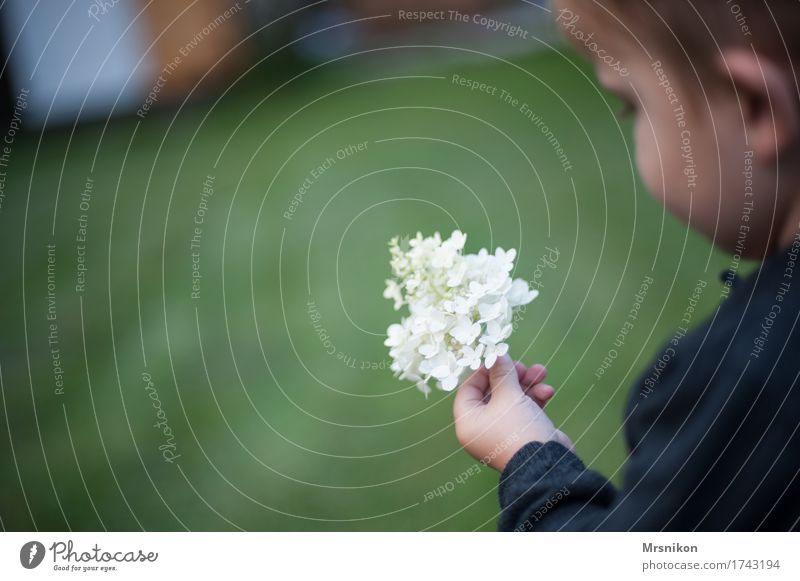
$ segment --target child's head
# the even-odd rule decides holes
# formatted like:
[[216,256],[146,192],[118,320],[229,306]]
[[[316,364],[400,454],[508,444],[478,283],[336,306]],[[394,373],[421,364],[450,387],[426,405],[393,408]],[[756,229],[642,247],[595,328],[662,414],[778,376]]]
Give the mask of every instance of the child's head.
[[601,83],[627,103],[635,119],[637,165],[648,188],[668,209],[724,249],[754,258],[791,242],[800,222],[800,95],[800,0],[556,0],[554,12],[559,28],[573,45],[592,60]]

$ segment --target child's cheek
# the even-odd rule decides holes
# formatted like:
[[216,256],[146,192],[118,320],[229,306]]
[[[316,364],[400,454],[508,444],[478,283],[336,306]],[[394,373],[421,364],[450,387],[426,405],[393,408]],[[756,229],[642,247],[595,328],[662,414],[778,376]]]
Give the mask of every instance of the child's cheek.
[[665,197],[664,193],[667,168],[662,166],[667,161],[662,158],[663,152],[659,151],[649,124],[640,115],[637,119],[635,126],[636,162],[637,168],[644,183],[651,195],[663,204]]

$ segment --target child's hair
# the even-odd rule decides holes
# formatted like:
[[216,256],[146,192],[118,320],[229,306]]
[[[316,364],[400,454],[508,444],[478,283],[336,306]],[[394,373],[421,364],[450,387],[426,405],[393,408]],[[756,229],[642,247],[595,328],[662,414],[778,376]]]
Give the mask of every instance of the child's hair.
[[660,54],[654,57],[687,67],[691,64],[702,74],[719,69],[712,66],[719,57],[719,51],[728,48],[754,49],[774,62],[795,72],[800,70],[800,0],[587,0],[585,4],[588,11],[595,17],[620,28],[620,32],[635,36],[648,51],[656,47]]

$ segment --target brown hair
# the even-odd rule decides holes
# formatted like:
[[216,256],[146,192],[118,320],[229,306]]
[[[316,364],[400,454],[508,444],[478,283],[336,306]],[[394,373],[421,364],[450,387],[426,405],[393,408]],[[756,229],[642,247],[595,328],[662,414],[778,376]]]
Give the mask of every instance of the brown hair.
[[634,35],[646,50],[658,52],[653,58],[662,58],[686,66],[691,62],[699,72],[705,73],[714,69],[711,65],[721,49],[732,48],[754,49],[777,64],[797,70],[800,62],[800,0],[576,0],[572,3],[576,10],[584,7],[589,14],[617,27],[627,36]]

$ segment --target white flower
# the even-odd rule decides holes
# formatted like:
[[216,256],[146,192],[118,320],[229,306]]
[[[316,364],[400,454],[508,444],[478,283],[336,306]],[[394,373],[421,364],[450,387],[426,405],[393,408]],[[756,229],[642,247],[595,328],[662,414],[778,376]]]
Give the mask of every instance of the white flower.
[[467,345],[474,343],[481,333],[481,326],[479,323],[475,323],[469,318],[465,316],[460,316],[456,325],[448,332],[454,339],[460,343]]
[[386,288],[383,294],[383,298],[394,300],[394,308],[397,312],[405,304],[403,298],[401,289],[396,280],[386,280]]
[[478,310],[480,318],[480,322],[485,322],[492,321],[498,318],[505,310],[503,302],[497,301],[499,302],[492,303],[482,302],[478,304]]
[[494,343],[498,343],[503,341],[509,337],[513,329],[513,325],[509,323],[507,324],[502,324],[495,320],[487,322],[485,335],[481,339],[482,344],[490,342]]
[[451,268],[448,274],[447,287],[456,287],[462,284],[463,281],[468,269],[467,263],[463,261],[459,261],[455,266]]
[[431,359],[437,355],[441,349],[439,345],[430,343],[426,343],[418,346],[418,351],[421,355],[427,359]]
[[387,331],[387,339],[384,344],[390,347],[395,347],[401,345],[405,340],[408,334],[404,325],[392,324]]
[[429,381],[433,379],[439,388],[446,391],[455,389],[467,369],[476,370],[483,364],[488,368],[493,366],[497,358],[508,352],[507,340],[511,334],[514,310],[533,301],[539,293],[531,290],[525,280],[511,280],[516,251],[498,248],[493,255],[483,248],[478,254],[463,255],[467,235],[455,230],[449,239],[443,241],[439,233],[425,239],[420,232],[412,239],[405,242],[396,237],[390,243],[391,267],[395,278],[387,281],[384,297],[393,301],[396,310],[408,305],[409,316],[388,328],[385,345],[390,348],[391,368],[400,379],[413,381],[426,396],[430,392]]
[[538,290],[530,290],[528,284],[522,280],[518,279],[513,281],[512,285],[507,294],[506,297],[512,307],[514,307],[528,304],[538,296],[539,292]]
[[468,345],[467,345],[462,348],[462,357],[458,360],[458,364],[476,371],[480,366],[482,361],[481,359],[485,348],[485,344],[479,344],[476,349]]
[[499,357],[504,356],[508,351],[509,347],[506,343],[502,343],[495,345],[494,343],[487,341],[485,355],[484,363],[487,368],[491,368]]

